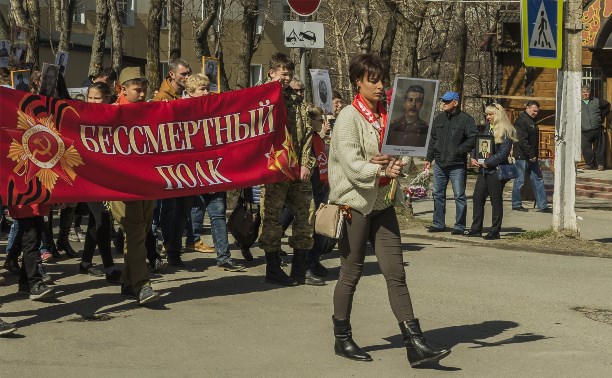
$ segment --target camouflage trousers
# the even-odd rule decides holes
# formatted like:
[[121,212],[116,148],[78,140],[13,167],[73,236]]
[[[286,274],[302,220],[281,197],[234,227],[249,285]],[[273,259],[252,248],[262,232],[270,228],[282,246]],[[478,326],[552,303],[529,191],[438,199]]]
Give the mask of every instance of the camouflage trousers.
[[287,204],[295,216],[292,229],[292,235],[289,239],[289,245],[294,249],[302,249],[307,250],[312,248],[313,244],[313,220],[314,204],[312,198],[312,188],[310,182],[292,181],[265,185],[261,187],[261,198],[260,211],[262,215],[262,219],[259,240],[258,239],[259,247],[266,252],[274,252],[281,251],[281,243],[282,233],[281,216],[284,204]]

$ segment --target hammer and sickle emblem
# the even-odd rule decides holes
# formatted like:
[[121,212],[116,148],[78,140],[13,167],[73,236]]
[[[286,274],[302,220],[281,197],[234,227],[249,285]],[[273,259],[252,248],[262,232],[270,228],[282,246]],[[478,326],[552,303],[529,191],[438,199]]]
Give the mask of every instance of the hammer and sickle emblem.
[[43,144],[41,138],[37,138],[32,142],[39,147],[35,150],[33,151],[32,156],[35,157],[39,154],[42,155],[51,155],[51,147],[52,149],[51,143],[47,137],[43,136],[44,139],[47,143],[46,148]]

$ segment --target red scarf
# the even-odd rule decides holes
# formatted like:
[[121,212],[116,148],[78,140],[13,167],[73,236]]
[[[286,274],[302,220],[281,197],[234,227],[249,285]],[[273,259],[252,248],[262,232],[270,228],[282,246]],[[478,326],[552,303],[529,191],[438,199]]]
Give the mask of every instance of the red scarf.
[[328,177],[328,157],[325,149],[324,142],[317,132],[313,133],[312,143],[316,160],[317,160],[319,171],[319,176],[322,183],[327,187],[329,186]]
[[[381,117],[382,125],[378,120],[375,115],[367,105],[360,94],[357,94],[354,98],[352,104],[354,108],[358,110],[365,119],[372,125],[379,135],[379,152],[382,145],[384,139],[384,135],[386,127],[388,114],[385,107],[381,101],[377,101],[377,109]],[[379,181],[379,186],[384,186],[389,185],[390,179],[385,177],[381,177]]]

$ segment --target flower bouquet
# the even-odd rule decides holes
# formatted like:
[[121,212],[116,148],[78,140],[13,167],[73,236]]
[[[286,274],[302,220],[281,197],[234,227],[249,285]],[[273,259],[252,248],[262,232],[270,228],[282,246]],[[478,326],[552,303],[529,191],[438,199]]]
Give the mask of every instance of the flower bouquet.
[[427,170],[420,173],[411,181],[409,186],[404,189],[406,196],[412,200],[422,200],[428,197],[427,191],[428,193],[430,178],[429,171]]

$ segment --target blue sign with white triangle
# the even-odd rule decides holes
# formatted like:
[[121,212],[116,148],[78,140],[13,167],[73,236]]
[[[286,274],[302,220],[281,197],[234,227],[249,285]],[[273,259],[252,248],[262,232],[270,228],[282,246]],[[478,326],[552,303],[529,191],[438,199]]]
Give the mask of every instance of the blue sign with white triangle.
[[562,0],[521,0],[522,51],[523,61],[526,66],[535,67],[541,67],[560,68],[562,63],[561,59],[562,55]]

